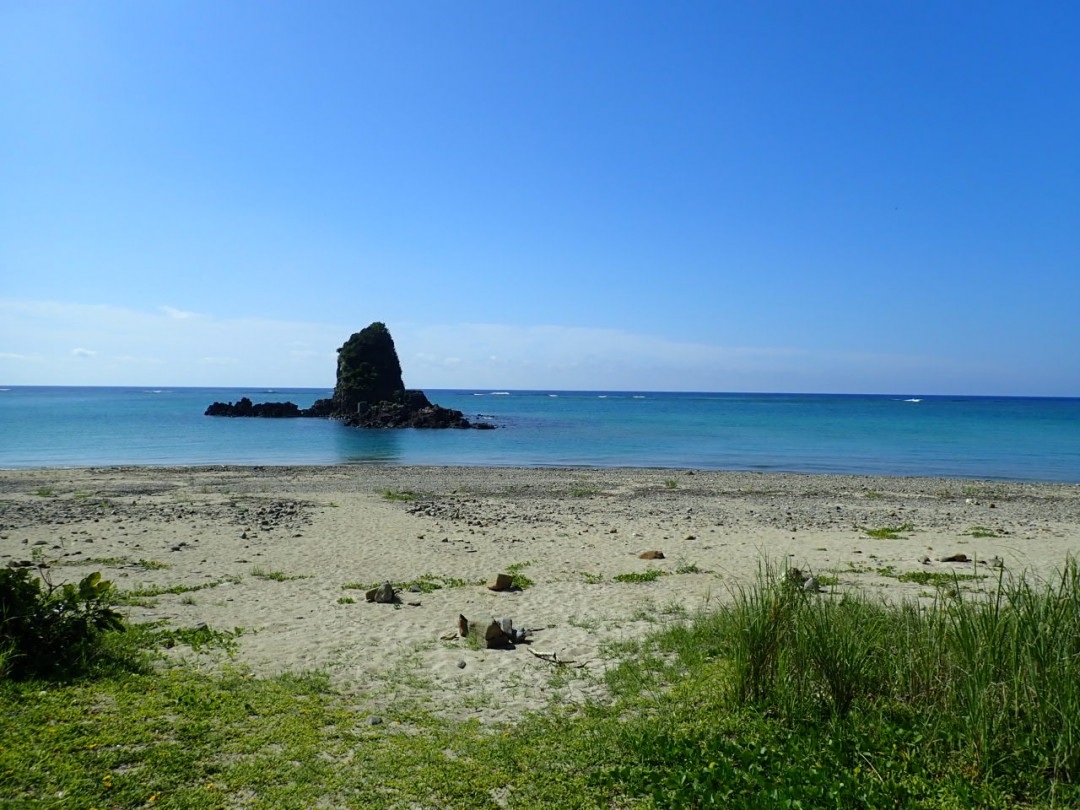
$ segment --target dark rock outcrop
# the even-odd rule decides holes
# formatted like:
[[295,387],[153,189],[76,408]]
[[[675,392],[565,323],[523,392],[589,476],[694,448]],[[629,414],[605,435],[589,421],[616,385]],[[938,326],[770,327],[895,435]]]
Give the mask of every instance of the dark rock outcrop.
[[204,415],[213,416],[244,417],[283,418],[295,418],[308,415],[292,402],[270,402],[254,404],[249,398],[244,397],[234,404],[230,403],[215,402],[207,408]]
[[486,422],[472,423],[459,411],[432,404],[422,391],[405,389],[400,364],[392,338],[384,323],[376,322],[350,337],[338,351],[337,377],[333,397],[316,401],[310,408],[301,409],[292,402],[254,404],[246,396],[234,404],[215,402],[206,410],[205,415],[212,416],[285,418],[290,417],[318,417],[339,419],[348,426],[372,428],[467,428],[490,429],[495,426]]
[[464,417],[461,411],[446,408],[430,403],[421,390],[398,391],[393,400],[370,403],[358,403],[356,413],[340,417],[347,426],[374,428],[398,428],[402,427],[423,428],[471,428],[486,429],[494,427],[487,423],[474,424]]
[[336,411],[334,400],[330,398],[317,399],[310,408],[306,409],[302,412],[302,416],[330,418],[334,416]]

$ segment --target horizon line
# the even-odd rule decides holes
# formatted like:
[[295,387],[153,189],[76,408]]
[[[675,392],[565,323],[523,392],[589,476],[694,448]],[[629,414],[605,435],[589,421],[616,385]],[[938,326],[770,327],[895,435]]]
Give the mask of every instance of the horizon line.
[[[465,392],[479,395],[552,393],[561,394],[665,394],[747,396],[852,396],[927,398],[955,398],[1056,399],[1067,400],[1080,399],[1080,395],[1041,394],[931,393],[912,391],[762,391],[672,389],[667,390],[638,388],[616,389],[532,388],[501,388],[496,386],[428,387],[406,388],[406,390]],[[0,392],[18,389],[149,389],[157,391],[171,390],[222,390],[251,391],[270,394],[280,391],[332,391],[334,386],[256,385],[177,385],[155,384],[68,385],[58,384],[14,384],[0,383]]]

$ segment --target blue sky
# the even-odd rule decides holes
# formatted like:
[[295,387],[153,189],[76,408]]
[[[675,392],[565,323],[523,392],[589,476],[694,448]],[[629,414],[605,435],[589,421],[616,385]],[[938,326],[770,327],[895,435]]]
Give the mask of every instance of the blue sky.
[[8,0],[0,5],[0,384],[330,386],[336,348],[355,330],[381,319],[395,336],[408,386],[430,387],[1080,395],[1080,6],[1074,3],[916,2],[301,2],[63,2]]

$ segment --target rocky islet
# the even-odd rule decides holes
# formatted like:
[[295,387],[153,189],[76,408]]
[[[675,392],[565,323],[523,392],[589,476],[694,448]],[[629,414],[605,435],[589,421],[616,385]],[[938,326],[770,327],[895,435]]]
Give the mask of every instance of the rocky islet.
[[338,363],[335,389],[332,397],[318,400],[307,409],[290,402],[253,403],[247,396],[234,403],[213,402],[204,413],[208,416],[274,418],[330,418],[342,421],[346,426],[370,428],[460,428],[492,429],[495,425],[485,422],[472,423],[461,412],[431,403],[422,391],[405,389],[400,364],[392,337],[383,322],[375,322],[350,337],[338,350]]

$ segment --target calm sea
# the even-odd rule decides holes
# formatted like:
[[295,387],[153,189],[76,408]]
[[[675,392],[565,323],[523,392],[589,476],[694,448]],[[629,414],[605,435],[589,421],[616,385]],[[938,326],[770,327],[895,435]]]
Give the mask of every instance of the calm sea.
[[90,388],[11,387],[0,390],[0,468],[109,465],[278,464],[366,464],[544,466],[625,466],[955,477],[1080,483],[1080,399],[699,393],[427,390],[431,400],[500,426],[492,431],[362,430],[319,419],[268,420],[203,417],[204,410],[212,401],[234,401],[245,395],[257,402],[291,400],[305,408],[329,389]]

